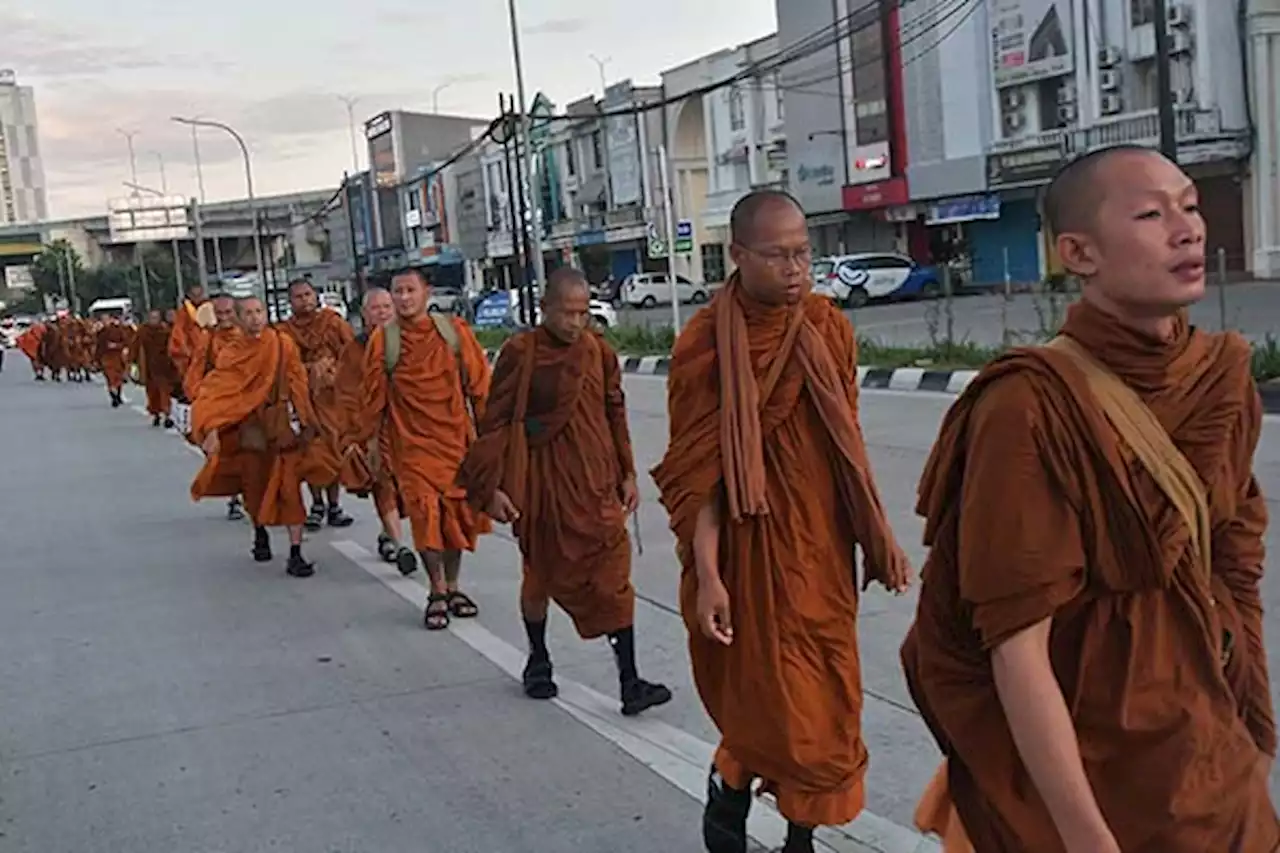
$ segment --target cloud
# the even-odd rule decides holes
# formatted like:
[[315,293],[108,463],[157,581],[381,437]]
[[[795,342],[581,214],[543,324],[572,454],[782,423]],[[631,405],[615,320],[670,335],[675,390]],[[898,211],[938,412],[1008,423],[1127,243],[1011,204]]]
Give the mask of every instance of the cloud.
[[581,33],[587,29],[589,23],[586,18],[578,17],[570,17],[568,18],[551,18],[524,28],[524,32],[530,35],[571,35]]
[[3,63],[17,72],[20,82],[25,78],[36,77],[48,80],[89,77],[114,72],[131,72],[151,70],[198,62],[205,67],[226,65],[220,60],[200,55],[167,55],[150,46],[103,41],[92,34],[55,22],[41,19],[27,12],[0,9],[0,30],[4,35],[5,46]]

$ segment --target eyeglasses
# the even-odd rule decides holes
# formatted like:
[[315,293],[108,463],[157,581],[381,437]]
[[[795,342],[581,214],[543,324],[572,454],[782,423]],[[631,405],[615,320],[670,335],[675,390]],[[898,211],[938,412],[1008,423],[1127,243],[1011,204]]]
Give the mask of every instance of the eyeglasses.
[[802,266],[808,266],[812,259],[812,246],[792,250],[780,249],[758,250],[744,245],[745,249],[763,260],[768,264],[775,267],[784,268],[793,263]]

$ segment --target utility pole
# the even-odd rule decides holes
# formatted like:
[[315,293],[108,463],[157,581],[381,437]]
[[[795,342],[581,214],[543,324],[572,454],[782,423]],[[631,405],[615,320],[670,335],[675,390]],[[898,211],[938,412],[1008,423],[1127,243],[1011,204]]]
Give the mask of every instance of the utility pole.
[[354,111],[354,107],[358,100],[356,97],[348,96],[338,96],[346,104],[352,159],[352,166],[353,174],[358,174],[360,171],[357,144],[356,125]]
[[[516,187],[512,159],[512,138],[515,118],[513,109],[509,108],[505,95],[500,94],[500,113],[503,117],[503,130],[502,137],[507,208],[507,216],[510,226],[511,253],[518,278],[517,287],[512,289],[508,278],[508,291],[515,289],[523,303],[527,274],[527,260],[524,256],[524,243],[517,239],[517,226],[519,210],[516,198]],[[526,306],[520,309],[519,316],[523,319]]]
[[343,184],[343,199],[348,226],[349,247],[351,256],[352,280],[352,285],[356,298],[362,300],[364,295],[364,291],[354,218],[355,208],[352,197],[350,178],[349,174],[344,171]]
[[[532,141],[532,121],[526,99],[516,4],[516,0],[508,0],[508,13],[511,32],[512,51],[517,88],[518,107],[520,114],[520,142],[515,146],[519,156],[528,158],[517,171],[524,172],[531,171],[534,148]],[[546,272],[542,248],[541,230],[537,221],[537,199],[526,195],[527,188],[521,178],[520,191],[522,200],[532,214],[530,222],[521,222],[526,231],[531,224],[534,229],[534,246],[536,250],[530,257],[539,290],[545,285]]]
[[606,102],[607,82],[605,68],[612,58],[601,58],[589,53],[589,58],[597,65],[601,89],[600,111],[602,115],[600,120],[601,147],[605,177],[606,199],[606,211],[612,211],[615,207],[610,158],[609,119],[602,116],[608,112]]
[[[184,298],[185,289],[182,272],[179,240],[175,237],[171,241],[171,246],[173,258],[176,294],[176,306],[180,307]],[[161,185],[161,191],[164,197],[168,197],[166,171],[163,156],[160,152],[154,152],[158,163]]]
[[1175,110],[1173,101],[1167,4],[1166,0],[1154,0],[1154,18],[1157,102],[1159,123],[1161,153],[1174,162],[1178,162],[1178,148]]

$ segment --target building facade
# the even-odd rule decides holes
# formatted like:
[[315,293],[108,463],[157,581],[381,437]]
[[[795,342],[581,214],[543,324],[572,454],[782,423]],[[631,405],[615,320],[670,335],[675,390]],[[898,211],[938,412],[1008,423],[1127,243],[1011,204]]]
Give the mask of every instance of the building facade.
[[[994,0],[990,2],[906,0],[901,13],[901,42],[928,43],[928,50],[904,62],[910,164],[908,170],[911,199],[921,207],[917,214],[930,228],[929,253],[966,258],[974,283],[1032,282],[1058,267],[1040,226],[1036,199],[1042,187],[1070,157],[1113,144],[1159,144],[1153,8],[1152,0]],[[1166,19],[1180,161],[1197,180],[1209,226],[1209,251],[1223,250],[1232,270],[1249,266],[1243,210],[1243,181],[1250,134],[1240,27],[1236,14],[1223,15],[1214,0],[1170,0]]]
[[33,87],[19,85],[13,70],[0,69],[0,224],[45,222],[49,217],[43,162],[40,153],[38,125]]
[[1253,273],[1259,277],[1280,278],[1280,0],[1249,0],[1246,31],[1252,121],[1256,134],[1246,193]]

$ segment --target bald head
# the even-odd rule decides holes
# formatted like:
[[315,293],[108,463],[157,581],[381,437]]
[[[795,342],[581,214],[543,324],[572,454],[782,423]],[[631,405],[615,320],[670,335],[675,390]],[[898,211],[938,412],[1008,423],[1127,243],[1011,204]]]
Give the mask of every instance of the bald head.
[[362,299],[361,312],[366,329],[370,329],[383,326],[390,322],[395,316],[395,307],[391,292],[384,288],[376,287],[366,291]]
[[224,294],[219,294],[212,299],[215,314],[216,324],[219,329],[227,330],[235,327],[238,314],[236,300],[231,296]]
[[549,274],[547,278],[543,300],[544,304],[560,301],[566,293],[581,291],[589,296],[589,285],[583,272],[573,267],[561,267]]
[[792,215],[799,213],[803,219],[803,208],[794,196],[784,191],[769,189],[749,192],[736,203],[732,211],[730,221],[731,241],[741,246],[750,247],[757,241],[757,224],[761,219],[779,214]]
[[249,296],[236,300],[236,313],[241,327],[245,333],[254,338],[258,337],[267,325],[267,316],[265,306],[262,300],[255,296]]
[[1044,191],[1041,202],[1042,218],[1052,238],[1068,233],[1089,233],[1096,224],[1096,213],[1109,183],[1108,176],[1114,166],[1131,157],[1162,157],[1158,152],[1148,147],[1136,145],[1119,145],[1092,151],[1070,161],[1061,168]]

